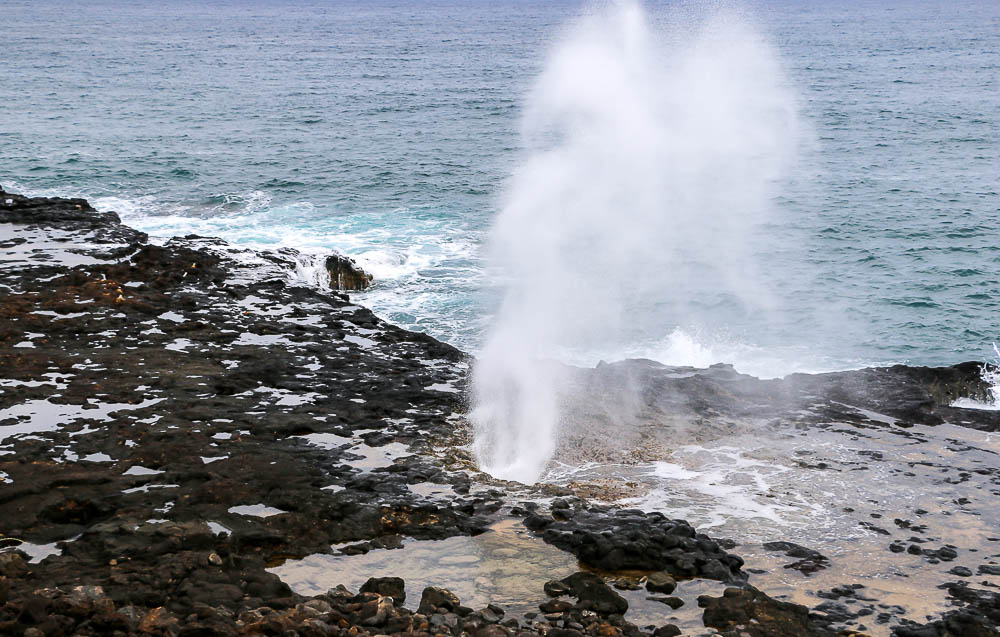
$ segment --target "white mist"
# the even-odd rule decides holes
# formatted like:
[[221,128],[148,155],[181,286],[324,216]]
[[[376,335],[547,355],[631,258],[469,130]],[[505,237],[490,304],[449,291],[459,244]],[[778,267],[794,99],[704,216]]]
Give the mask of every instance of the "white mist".
[[527,98],[522,125],[524,160],[510,180],[491,237],[491,256],[511,280],[504,300],[473,373],[474,448],[481,467],[495,476],[529,483],[538,480],[555,450],[563,402],[569,400],[564,368],[555,362],[585,351],[627,351],[632,340],[652,329],[671,334],[682,317],[698,311],[720,294],[751,307],[767,306],[767,293],[757,282],[748,248],[748,235],[767,213],[774,186],[794,158],[800,132],[795,97],[773,50],[748,22],[733,12],[716,11],[694,17],[667,16],[664,27],[654,27],[645,11],[632,1],[599,9],[575,23],[555,47]]

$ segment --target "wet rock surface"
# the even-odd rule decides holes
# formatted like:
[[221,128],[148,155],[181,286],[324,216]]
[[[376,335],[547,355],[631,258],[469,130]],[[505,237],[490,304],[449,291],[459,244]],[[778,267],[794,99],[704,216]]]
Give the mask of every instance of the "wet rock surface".
[[772,599],[755,588],[750,586],[743,588],[728,588],[721,597],[706,596],[699,599],[699,604],[705,608],[704,620],[706,625],[717,629],[724,635],[757,637],[761,636],[836,635],[834,631],[828,629],[823,621],[811,616],[808,610],[803,606]]
[[330,279],[330,287],[337,290],[355,291],[367,289],[372,283],[373,277],[357,265],[351,258],[341,255],[332,255],[326,258],[324,265]]
[[[13,553],[3,554],[5,610],[0,611],[1,634],[17,634],[38,625],[47,635],[96,613],[108,616],[105,630],[177,632],[192,614],[213,612],[197,621],[236,630],[242,608],[290,609],[303,601],[265,567],[277,560],[331,550],[331,545],[357,541],[366,548],[397,545],[401,536],[424,539],[481,533],[499,505],[499,492],[469,496],[468,458],[452,445],[467,361],[462,353],[429,337],[395,328],[337,292],[325,292],[291,278],[287,254],[264,255],[234,248],[212,239],[189,237],[151,246],[145,235],[122,226],[114,213],[97,213],[83,200],[33,199],[0,192],[0,237],[6,250],[1,266],[0,380],[0,532]],[[100,587],[114,608],[136,609],[131,623],[103,608],[93,612],[59,605],[77,586]],[[429,481],[450,485],[457,495],[447,504],[415,494],[408,485]]]
[[695,530],[683,520],[670,520],[661,514],[625,509],[608,509],[600,507],[570,509],[558,506],[557,500],[550,515],[531,514],[525,520],[526,527],[539,533],[545,541],[576,555],[582,563],[593,568],[608,571],[632,570],[659,571],[682,577],[703,577],[725,581],[738,581],[746,578],[739,570],[744,561],[737,556],[726,553],[717,542]]
[[982,363],[970,362],[939,368],[896,366],[821,374],[792,374],[781,379],[761,379],[736,372],[731,365],[719,364],[704,369],[664,365],[648,359],[599,364],[595,369],[568,369],[571,400],[566,405],[571,415],[565,418],[557,457],[569,462],[643,460],[643,450],[676,442],[678,432],[690,431],[695,422],[700,439],[731,432],[745,426],[779,422],[784,426],[827,426],[832,423],[875,427],[953,424],[985,432],[1000,432],[1000,411],[955,408],[953,404],[958,398],[988,399],[990,386],[982,379]]
[[769,551],[780,552],[797,560],[783,566],[784,568],[797,570],[807,575],[825,568],[829,565],[829,559],[817,551],[787,541],[765,542],[763,548]]
[[[732,635],[833,634],[871,610],[891,616],[901,635],[997,634],[997,596],[980,583],[996,565],[994,554],[974,554],[932,538],[916,519],[889,522],[884,545],[918,546],[913,560],[946,564],[961,581],[938,590],[956,609],[931,621],[901,620],[857,588],[838,589],[813,611],[749,587],[742,559],[683,520],[571,498],[574,489],[544,485],[530,491],[477,474],[467,451],[462,399],[470,360],[449,345],[386,323],[341,293],[295,278],[301,255],[287,249],[264,254],[196,235],[155,244],[108,212],[94,211],[85,200],[29,198],[0,192],[0,635],[219,635],[246,634],[352,635],[413,633],[445,635],[673,635],[692,630],[674,613],[702,611],[680,597],[690,582],[702,580],[734,586],[722,596],[702,596],[703,626]],[[775,382],[746,378],[725,367],[694,371],[636,361],[601,367],[580,381],[614,385],[624,371],[647,392],[646,413],[773,419],[812,405],[800,421],[818,424],[834,418],[879,427],[861,408],[929,425],[952,419],[948,400],[982,391],[974,365],[932,370],[893,368]],[[357,555],[400,548],[405,542],[481,535],[506,515],[517,517],[544,542],[576,556],[583,571],[564,579],[536,582],[538,613],[516,616],[493,604],[473,610],[444,587],[427,588],[418,599],[406,599],[404,584],[393,572],[377,572],[356,592],[337,587],[311,597],[297,593],[268,569],[313,554]],[[638,627],[629,621],[631,596],[653,595],[663,620]],[[782,548],[802,568],[822,568],[826,553],[789,544]],[[983,411],[961,425],[995,432],[998,415]],[[874,382],[879,398],[861,388]],[[548,503],[518,502],[527,495]],[[833,397],[851,406],[837,411]]]

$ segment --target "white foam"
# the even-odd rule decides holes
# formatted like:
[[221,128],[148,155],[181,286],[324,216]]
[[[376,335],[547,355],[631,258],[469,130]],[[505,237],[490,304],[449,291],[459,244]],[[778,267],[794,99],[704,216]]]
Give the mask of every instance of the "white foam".
[[959,398],[951,404],[952,407],[969,409],[973,409],[991,411],[1000,411],[1000,404],[993,402],[984,402],[969,398]]
[[992,347],[996,356],[993,363],[984,364],[981,371],[982,381],[988,385],[988,398],[982,401],[964,397],[958,399],[951,404],[952,407],[994,411],[1000,411],[1000,348],[994,343]]

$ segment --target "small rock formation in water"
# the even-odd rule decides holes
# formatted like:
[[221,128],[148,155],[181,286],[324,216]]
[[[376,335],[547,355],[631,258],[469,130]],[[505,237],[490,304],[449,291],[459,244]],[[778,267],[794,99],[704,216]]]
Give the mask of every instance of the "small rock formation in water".
[[332,289],[347,291],[358,291],[366,289],[370,286],[373,280],[373,276],[362,269],[349,257],[338,254],[326,257],[325,265],[330,277],[330,285]]
[[661,514],[625,509],[614,510],[595,506],[587,509],[579,505],[571,510],[566,500],[556,500],[552,506],[554,515],[531,514],[524,521],[525,526],[539,534],[546,542],[574,554],[587,566],[607,571],[637,570],[658,572],[663,571],[679,577],[702,577],[723,581],[744,581],[746,576],[741,570],[743,559],[725,552],[715,540],[697,532],[684,520],[671,520]]

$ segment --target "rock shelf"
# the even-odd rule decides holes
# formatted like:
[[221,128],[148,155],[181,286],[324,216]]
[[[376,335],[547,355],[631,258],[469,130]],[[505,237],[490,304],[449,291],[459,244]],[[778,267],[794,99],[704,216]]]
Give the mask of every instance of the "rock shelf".
[[[826,611],[772,598],[751,585],[733,546],[697,532],[684,521],[592,502],[570,487],[542,485],[533,489],[495,481],[477,472],[469,451],[463,396],[471,360],[435,338],[394,327],[339,292],[295,279],[293,252],[260,253],[194,235],[157,244],[81,199],[31,198],[0,192],[0,635],[351,635],[410,634],[491,637],[542,633],[552,637],[698,634],[753,635],[852,634],[864,595],[850,586],[829,593]],[[780,419],[811,399],[810,419],[871,426],[956,421],[955,397],[978,397],[984,390],[972,364],[936,370],[894,368],[760,382],[727,369],[681,370],[633,361],[581,373],[580,383],[613,386],[623,374],[647,388],[649,414],[722,414],[723,419]],[[357,591],[335,586],[317,595],[298,594],[274,572],[307,556],[390,552],[412,542],[481,536],[514,519],[535,533],[524,539],[576,557],[575,572],[557,580],[538,576],[534,612],[514,614],[492,603],[473,610],[445,587],[429,586],[414,600],[394,572],[378,572]],[[994,635],[1000,618],[997,593],[963,581],[941,583],[956,609],[931,622],[895,621],[899,636]],[[628,599],[650,594],[663,608],[663,622],[631,624]],[[803,572],[826,568],[822,548],[778,545]],[[694,603],[664,595],[704,579],[725,588]],[[996,432],[1000,412],[961,413],[963,426]],[[957,555],[951,547],[914,543],[922,560],[951,560]],[[341,285],[357,290],[371,283],[366,274],[338,269]],[[978,578],[1000,574],[985,550]],[[895,521],[908,535],[920,535],[919,525]],[[696,612],[697,625],[681,617]]]

